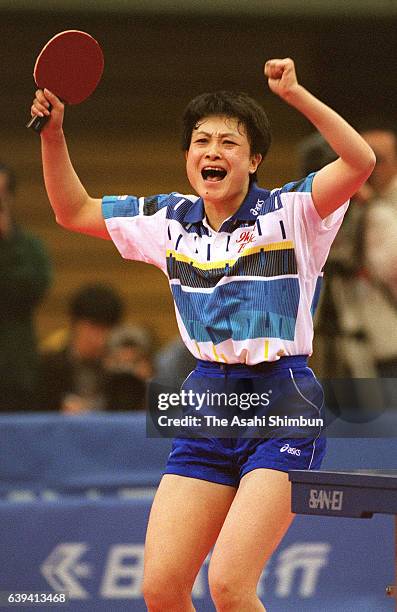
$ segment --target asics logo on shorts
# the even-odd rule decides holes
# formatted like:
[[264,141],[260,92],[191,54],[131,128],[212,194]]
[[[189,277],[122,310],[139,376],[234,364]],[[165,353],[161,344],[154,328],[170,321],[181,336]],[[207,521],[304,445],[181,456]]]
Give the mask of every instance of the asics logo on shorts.
[[280,448],[280,453],[282,453],[286,452],[293,455],[300,456],[301,454],[301,450],[296,448],[292,447],[287,443]]

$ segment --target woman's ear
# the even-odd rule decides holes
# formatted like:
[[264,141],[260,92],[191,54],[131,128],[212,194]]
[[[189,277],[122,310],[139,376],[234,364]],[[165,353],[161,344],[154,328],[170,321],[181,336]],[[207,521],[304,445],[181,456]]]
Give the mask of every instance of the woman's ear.
[[250,163],[250,171],[249,169],[250,174],[254,174],[259,166],[262,160],[262,156],[260,153],[256,153],[251,156]]

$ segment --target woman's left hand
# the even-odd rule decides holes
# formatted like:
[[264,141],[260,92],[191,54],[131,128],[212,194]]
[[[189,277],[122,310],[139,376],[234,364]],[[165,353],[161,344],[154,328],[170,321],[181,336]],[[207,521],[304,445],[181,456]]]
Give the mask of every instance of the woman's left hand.
[[266,62],[264,68],[264,73],[268,80],[269,87],[273,93],[278,94],[282,99],[287,99],[299,86],[295,70],[294,61],[288,57],[283,59],[271,59]]

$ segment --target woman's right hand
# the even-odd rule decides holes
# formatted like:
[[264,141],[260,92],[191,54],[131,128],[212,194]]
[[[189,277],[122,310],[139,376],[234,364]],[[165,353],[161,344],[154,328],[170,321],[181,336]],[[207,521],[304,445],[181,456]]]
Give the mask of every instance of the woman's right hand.
[[63,120],[64,116],[64,104],[51,92],[46,88],[43,90],[37,90],[31,108],[31,113],[32,117],[38,116],[41,117],[45,116],[49,117],[41,132],[47,134],[52,133],[54,134],[62,131]]

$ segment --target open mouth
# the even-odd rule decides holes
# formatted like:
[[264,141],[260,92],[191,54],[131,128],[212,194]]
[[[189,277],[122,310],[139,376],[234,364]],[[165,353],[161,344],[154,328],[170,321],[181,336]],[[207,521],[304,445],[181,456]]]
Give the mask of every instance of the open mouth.
[[201,172],[202,176],[205,181],[218,182],[224,179],[227,174],[227,171],[222,168],[218,167],[204,167]]

